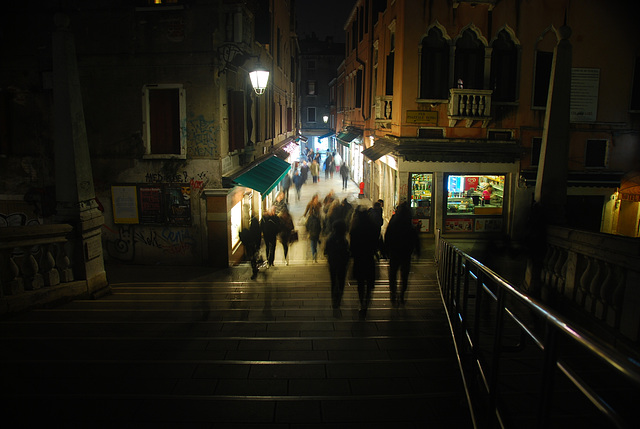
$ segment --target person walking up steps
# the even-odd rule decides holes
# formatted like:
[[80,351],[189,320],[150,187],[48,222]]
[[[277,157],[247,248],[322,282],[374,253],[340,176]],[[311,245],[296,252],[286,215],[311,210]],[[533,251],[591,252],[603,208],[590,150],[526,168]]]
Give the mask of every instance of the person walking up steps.
[[293,219],[288,209],[285,208],[279,215],[281,228],[278,237],[282,244],[284,255],[285,265],[289,265],[289,259],[288,254],[290,241],[292,233],[294,229],[294,224]]
[[331,287],[332,307],[334,311],[334,316],[340,317],[340,307],[344,290],[349,259],[349,244],[346,238],[346,223],[342,220],[337,220],[332,226],[332,232],[325,245],[324,253],[328,260],[331,283]]
[[356,210],[350,233],[350,251],[353,258],[353,273],[358,285],[358,292],[360,305],[359,316],[361,320],[365,319],[372,296],[375,283],[375,271],[376,265],[374,256],[377,250],[378,239],[377,232],[377,228],[371,220],[366,208],[359,206]]
[[307,218],[305,225],[307,230],[310,243],[313,261],[317,263],[317,249],[322,228],[321,211],[322,206],[319,200],[318,194],[315,194],[312,199],[308,204],[304,213]]
[[[384,244],[389,260],[388,276],[389,278],[390,298],[393,306],[405,304],[406,294],[410,269],[411,258],[414,251],[419,258],[420,252],[420,248],[417,230],[412,223],[411,211],[407,203],[403,202],[397,208],[395,213],[390,220],[384,236]],[[400,269],[401,277],[401,286],[399,295],[397,292],[397,273]]]
[[261,229],[265,243],[268,267],[274,266],[275,250],[278,232],[281,230],[280,223],[280,219],[275,212],[275,207],[272,206],[263,216],[261,223]]

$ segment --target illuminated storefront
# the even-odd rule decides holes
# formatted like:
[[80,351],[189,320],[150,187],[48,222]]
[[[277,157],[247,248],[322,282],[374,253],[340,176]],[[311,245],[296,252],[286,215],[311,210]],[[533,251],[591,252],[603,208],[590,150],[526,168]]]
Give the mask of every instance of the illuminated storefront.
[[444,227],[444,232],[500,232],[503,227],[502,216],[503,212],[505,175],[446,174],[444,182],[446,186],[446,209]]

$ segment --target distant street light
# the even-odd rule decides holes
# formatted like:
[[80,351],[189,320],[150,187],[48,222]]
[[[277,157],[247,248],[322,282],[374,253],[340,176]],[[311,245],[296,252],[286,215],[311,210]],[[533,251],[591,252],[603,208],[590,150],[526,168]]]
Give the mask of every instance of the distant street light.
[[329,119],[328,115],[324,115],[323,117],[323,121],[325,124],[328,123],[328,119]]

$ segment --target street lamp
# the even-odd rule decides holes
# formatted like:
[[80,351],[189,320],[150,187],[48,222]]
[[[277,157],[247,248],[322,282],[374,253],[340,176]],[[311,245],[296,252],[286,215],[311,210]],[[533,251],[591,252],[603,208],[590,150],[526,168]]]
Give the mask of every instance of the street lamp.
[[253,87],[257,95],[263,94],[266,88],[269,77],[269,71],[265,69],[258,65],[255,70],[249,73],[250,80]]
[[328,119],[329,119],[328,115],[324,115],[323,117],[323,121],[325,124],[328,123]]

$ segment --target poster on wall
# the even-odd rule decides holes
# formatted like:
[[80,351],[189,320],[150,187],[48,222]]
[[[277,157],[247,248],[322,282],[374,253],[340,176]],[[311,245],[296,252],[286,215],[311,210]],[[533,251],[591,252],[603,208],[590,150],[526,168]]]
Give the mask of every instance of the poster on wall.
[[113,218],[115,224],[135,224],[139,223],[138,211],[137,190],[135,184],[130,186],[111,186],[112,196]]
[[167,185],[164,190],[165,213],[166,215],[167,223],[174,225],[191,225],[191,204],[190,197],[191,189],[188,184],[177,184],[173,185]]
[[451,232],[472,232],[473,220],[468,218],[463,219],[446,219],[445,224],[445,230]]
[[421,219],[417,218],[419,219],[412,219],[413,224],[416,229],[420,232],[429,232],[429,219]]
[[596,68],[572,68],[571,73],[570,117],[570,122],[574,123],[579,122],[595,122],[597,117],[598,96],[599,86],[600,70]]
[[162,188],[158,186],[141,186],[139,189],[139,215],[140,223],[145,224],[162,224],[164,217],[162,211]]
[[475,231],[480,232],[498,232],[502,230],[502,218],[487,218],[485,219],[476,219],[475,224]]

